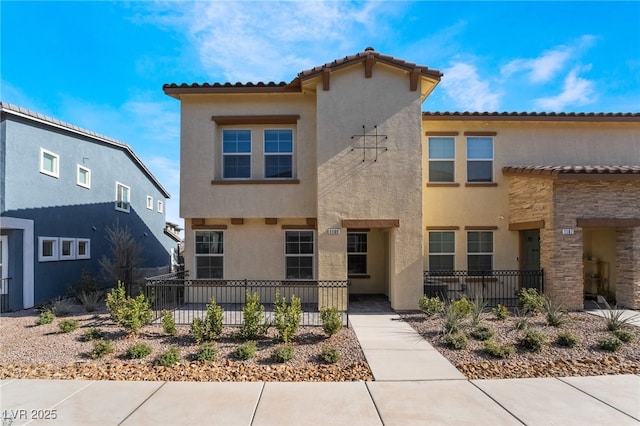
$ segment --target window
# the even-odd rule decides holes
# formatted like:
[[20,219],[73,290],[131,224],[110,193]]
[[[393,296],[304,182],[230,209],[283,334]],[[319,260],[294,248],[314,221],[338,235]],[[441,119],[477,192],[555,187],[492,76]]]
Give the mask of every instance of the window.
[[348,275],[367,274],[367,233],[361,232],[363,233],[347,233],[347,249],[348,271]]
[[228,179],[249,179],[251,176],[251,130],[223,130],[223,178]]
[[40,262],[53,261],[57,261],[59,257],[58,256],[58,238],[54,237],[39,237],[38,242],[39,248],[38,259]]
[[91,187],[91,173],[90,169],[87,168],[78,164],[77,167],[77,185],[88,189]]
[[223,279],[224,274],[223,271],[223,231],[195,231],[195,238],[196,272],[196,278]]
[[90,259],[90,240],[88,239],[83,239],[79,238],[75,240],[76,242],[76,259]]
[[286,231],[285,238],[286,279],[313,279],[314,240],[314,236],[313,231]]
[[129,212],[130,210],[130,188],[123,184],[116,182],[116,198],[115,209],[120,211]]
[[429,158],[429,182],[454,182],[454,169],[455,147],[455,137],[429,137],[429,144],[428,148]]
[[153,197],[149,196],[147,196],[146,199],[146,208],[150,210],[153,210]]
[[265,178],[293,178],[293,163],[292,159],[293,145],[293,131],[290,129],[284,129],[280,130],[264,130]]
[[454,271],[455,247],[455,233],[451,231],[431,231],[429,234],[429,271]]
[[59,260],[73,260],[77,257],[75,255],[76,243],[75,239],[71,238],[59,238],[59,242],[60,246],[59,251]]
[[489,231],[470,231],[467,235],[467,249],[468,253],[467,258],[467,267],[469,271],[491,271],[493,268],[493,232]]
[[59,156],[54,153],[41,148],[40,151],[40,172],[47,175],[58,178],[59,176]]
[[467,180],[469,183],[480,182],[493,182],[493,137],[467,137]]
[[157,209],[158,213],[162,213],[163,211],[163,201],[158,200],[157,205]]

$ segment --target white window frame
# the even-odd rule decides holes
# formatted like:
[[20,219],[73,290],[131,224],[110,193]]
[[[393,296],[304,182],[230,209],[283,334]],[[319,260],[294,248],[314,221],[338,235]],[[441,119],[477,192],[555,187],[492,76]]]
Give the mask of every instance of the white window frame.
[[[229,180],[250,180],[253,175],[252,154],[253,156],[253,131],[247,128],[237,129],[232,128],[230,129],[223,129],[222,132],[221,144],[222,158],[222,166],[221,170],[222,178]],[[249,152],[231,152],[225,153],[224,146],[224,142],[225,138],[224,136],[226,131],[249,131],[250,138],[249,143],[250,148]],[[249,157],[249,176],[245,177],[229,177],[225,176],[225,162],[227,156],[245,156]]]
[[[466,179],[467,183],[473,184],[476,183],[480,184],[487,183],[495,183],[494,169],[495,163],[494,159],[495,155],[495,138],[492,136],[467,136],[466,140],[467,160],[467,164]],[[469,141],[475,139],[491,139],[491,157],[469,158]],[[491,175],[489,180],[473,181],[469,181],[469,165],[474,162],[491,162]]]
[[[431,183],[455,183],[456,176],[455,169],[455,161],[456,139],[454,136],[432,136],[428,138],[428,146],[427,150],[428,156],[428,168],[427,172],[428,176],[428,181]],[[450,158],[432,158],[430,152],[431,147],[432,139],[450,139],[453,144],[453,156]],[[451,163],[453,167],[452,168],[452,176],[451,180],[433,180],[431,177],[431,164],[436,162],[447,163]]]
[[[315,279],[316,273],[315,259],[316,253],[316,238],[315,231],[307,229],[291,229],[285,231],[284,246],[284,253],[285,257],[284,272],[285,279],[289,280],[304,281],[310,281]],[[295,232],[307,232],[311,233],[313,239],[312,244],[312,253],[287,253],[287,239],[286,237],[288,233],[292,233]],[[311,278],[289,278],[287,275],[287,257],[311,257],[312,259],[311,266],[312,264],[312,271]]]
[[[80,260],[85,259],[90,259],[91,257],[90,244],[91,240],[89,239],[82,238],[79,238],[75,239],[75,247],[76,259]],[[80,245],[84,243],[85,245],[85,254],[81,254],[80,251]]]
[[362,252],[358,251],[349,251],[349,244],[347,244],[347,271],[349,268],[349,256],[354,255],[361,256],[365,256],[365,272],[357,272],[353,273],[348,271],[348,275],[351,276],[367,275],[369,272],[368,262],[369,260],[368,252],[369,242],[368,233],[360,231],[355,231],[353,232],[347,232],[347,241],[350,235],[364,235],[365,239],[366,251]]
[[[475,231],[467,231],[467,270],[472,271],[480,271],[476,269],[471,270],[469,266],[469,256],[491,256],[491,260],[490,271],[493,271],[494,267],[495,255],[494,256],[495,248],[495,233],[490,230],[479,230]],[[474,252],[470,252],[469,241],[469,237],[471,233],[486,234],[491,234],[491,240],[492,252],[480,252],[482,251]]]
[[[290,179],[294,179],[295,175],[294,153],[295,141],[295,136],[293,128],[264,128],[262,132],[263,136],[263,154],[264,156],[263,173],[265,179],[284,180]],[[291,152],[266,152],[266,131],[291,131]],[[274,156],[277,155],[282,155],[280,156],[289,155],[291,158],[291,177],[267,177],[266,174],[267,169],[266,160],[268,156]]]
[[[76,260],[76,238],[71,238],[61,237],[57,240],[59,240],[59,260]],[[64,247],[65,243],[69,245],[70,250],[70,254],[64,254]]]
[[146,198],[146,208],[150,210],[153,210],[153,197],[148,195]]
[[[59,261],[59,237],[38,237],[38,261],[40,262]],[[44,256],[43,249],[43,245],[46,241],[52,244],[52,256]]]
[[[201,229],[194,231],[193,235],[194,261],[194,268],[196,272],[196,279],[204,279],[213,280],[224,279],[225,269],[225,260],[224,256],[225,248],[225,232],[221,230],[215,229]],[[215,232],[220,234],[222,238],[222,253],[197,253],[197,243],[196,236],[198,232]],[[198,257],[222,257],[222,278],[213,278],[205,277],[203,278],[198,276],[198,268],[197,261]]]
[[157,202],[157,212],[159,213],[163,213],[164,209],[164,205],[163,201],[159,200]]
[[[456,235],[455,231],[441,230],[428,231],[428,238],[427,243],[429,248],[428,252],[429,266],[429,271],[445,271],[440,269],[433,269],[433,266],[431,262],[431,257],[445,256],[453,258],[452,266],[452,270],[455,270],[455,255]],[[453,251],[449,252],[443,251],[431,251],[431,234],[453,234]]]
[[0,261],[2,265],[2,274],[0,277],[0,294],[8,294],[8,289],[9,267],[8,262],[9,258],[8,247],[8,241],[9,239],[7,235],[0,235],[0,251],[1,256]]
[[[77,164],[77,182],[76,182],[78,186],[89,189],[91,188],[91,171],[90,169],[79,164]],[[87,182],[85,183],[81,181],[81,173],[82,171],[86,172]]]
[[[43,148],[40,148],[40,152],[39,171],[44,174],[52,177],[59,178],[60,164],[60,159],[59,155],[52,152]],[[50,171],[44,168],[44,159],[45,155],[49,155],[49,156],[53,157],[53,166],[54,170]]]
[[[115,191],[115,208],[116,210],[129,213],[130,212],[131,198],[131,188],[123,183],[116,182]],[[120,194],[119,187],[127,188],[128,198],[127,202],[119,199]],[[120,206],[126,202],[126,207]]]

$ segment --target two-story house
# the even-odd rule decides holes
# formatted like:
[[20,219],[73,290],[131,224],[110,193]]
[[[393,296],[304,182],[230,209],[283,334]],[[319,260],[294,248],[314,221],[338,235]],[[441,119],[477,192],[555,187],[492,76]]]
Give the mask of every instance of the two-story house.
[[78,282],[83,272],[92,273],[98,280],[100,276],[99,260],[102,255],[112,256],[106,231],[118,226],[129,231],[132,237],[141,242],[144,248],[141,267],[163,267],[171,264],[170,252],[177,248],[176,237],[165,232],[165,204],[170,195],[128,145],[44,115],[2,102],[0,132],[0,243],[2,282],[0,294],[3,310],[13,310],[31,307],[55,297],[65,295],[70,287]]
[[185,220],[185,266],[192,278],[214,280],[262,279],[277,280],[351,280],[351,294],[386,294],[394,309],[414,309],[424,290],[424,271],[479,271],[544,269],[545,291],[572,308],[581,308],[585,292],[603,293],[605,268],[607,275],[606,289],[623,305],[640,308],[640,114],[425,113],[421,106],[443,77],[439,71],[367,50],[302,72],[288,83],[166,84],[163,91],[181,102],[181,215]]

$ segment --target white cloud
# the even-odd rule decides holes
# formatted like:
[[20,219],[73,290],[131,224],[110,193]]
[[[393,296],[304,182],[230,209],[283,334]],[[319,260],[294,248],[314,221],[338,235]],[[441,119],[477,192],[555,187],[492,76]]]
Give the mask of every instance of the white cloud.
[[487,80],[480,77],[475,66],[465,63],[459,62],[449,68],[444,70],[445,77],[441,83],[448,96],[453,99],[456,105],[466,110],[481,111],[496,111],[499,107],[500,95],[497,93],[493,93]]
[[579,68],[573,68],[565,78],[562,92],[556,96],[536,99],[535,101],[536,105],[548,111],[562,111],[566,110],[567,106],[572,105],[581,106],[595,102],[594,86],[593,82],[578,76]]

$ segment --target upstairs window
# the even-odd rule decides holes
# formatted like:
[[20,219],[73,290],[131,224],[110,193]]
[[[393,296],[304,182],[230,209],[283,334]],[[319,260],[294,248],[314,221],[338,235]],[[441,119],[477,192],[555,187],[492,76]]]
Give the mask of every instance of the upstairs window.
[[59,238],[55,237],[38,237],[38,258],[39,262],[53,261],[57,261],[59,259],[58,250]]
[[467,235],[467,249],[468,253],[467,258],[467,267],[469,271],[491,271],[493,268],[493,232],[489,231],[470,231]]
[[163,213],[164,208],[164,204],[163,201],[159,200],[158,199],[157,205],[157,209],[158,213]]
[[59,176],[59,155],[49,151],[42,148],[40,150],[40,172],[47,175],[58,178]]
[[347,233],[347,249],[348,271],[348,275],[362,275],[367,274],[367,233],[362,232],[354,233]]
[[223,231],[210,231],[196,231],[195,236],[196,279],[223,279],[224,274],[223,259],[224,261]]
[[449,183],[454,182],[454,169],[455,147],[455,137],[429,137],[428,154],[429,152],[429,182],[440,183]]
[[151,196],[147,196],[146,199],[146,208],[150,210],[153,210],[153,197]]
[[313,279],[314,240],[314,235],[313,231],[286,231],[285,237],[286,279]]
[[264,168],[265,172],[265,178],[293,178],[293,131],[290,129],[270,129],[264,131],[264,148],[265,164]]
[[482,183],[493,182],[493,137],[470,137],[467,137],[467,182],[472,183]]
[[228,179],[249,179],[251,176],[251,130],[223,130],[223,178]]
[[85,167],[78,164],[77,167],[77,185],[88,189],[91,187],[91,170]]
[[429,234],[429,271],[454,271],[455,247],[455,233],[451,231],[431,231]]
[[115,209],[121,211],[126,212],[130,212],[130,188],[127,186],[116,181],[116,198]]

